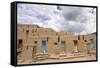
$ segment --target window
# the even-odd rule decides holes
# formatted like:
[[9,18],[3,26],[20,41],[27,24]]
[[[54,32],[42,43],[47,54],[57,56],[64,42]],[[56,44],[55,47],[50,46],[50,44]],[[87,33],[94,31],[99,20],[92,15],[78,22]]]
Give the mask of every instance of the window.
[[20,38],[19,40],[19,44],[22,44],[22,40]]
[[58,43],[60,41],[60,37],[58,35]]
[[37,41],[34,41],[35,44],[37,44]]
[[86,42],[87,42],[87,40],[83,40]]
[[74,45],[77,45],[77,40],[74,40]]
[[56,41],[54,44],[55,45],[57,45]]
[[78,40],[80,40],[80,36],[78,34]]
[[26,33],[29,33],[29,30],[26,30]]
[[26,39],[27,37],[26,41],[27,43],[28,39],[29,30],[26,30]]

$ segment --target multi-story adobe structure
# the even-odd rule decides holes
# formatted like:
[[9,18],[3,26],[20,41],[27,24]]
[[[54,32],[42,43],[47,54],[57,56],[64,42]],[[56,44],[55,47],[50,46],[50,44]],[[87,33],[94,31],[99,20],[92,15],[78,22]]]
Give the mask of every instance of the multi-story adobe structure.
[[69,54],[81,53],[86,55],[90,53],[91,51],[94,54],[96,54],[96,34],[86,35],[74,35],[73,33],[69,32],[57,32],[50,28],[44,28],[34,24],[17,24],[17,55],[18,63],[21,59],[24,62],[25,61],[29,62],[34,60],[33,58],[40,55],[44,55],[50,57],[53,55],[57,58],[61,57],[62,56],[67,56]]

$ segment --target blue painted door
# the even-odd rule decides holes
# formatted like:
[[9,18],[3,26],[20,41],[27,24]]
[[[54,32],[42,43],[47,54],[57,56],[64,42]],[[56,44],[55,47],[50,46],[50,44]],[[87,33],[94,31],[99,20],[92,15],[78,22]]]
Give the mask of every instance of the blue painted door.
[[44,39],[42,42],[41,49],[41,53],[46,53],[46,41]]

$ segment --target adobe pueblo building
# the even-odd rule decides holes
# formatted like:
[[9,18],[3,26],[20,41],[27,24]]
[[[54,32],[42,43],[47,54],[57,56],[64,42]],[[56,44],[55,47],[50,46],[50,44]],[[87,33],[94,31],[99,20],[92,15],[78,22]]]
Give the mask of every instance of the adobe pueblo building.
[[[57,32],[50,28],[44,28],[34,24],[17,24],[17,60],[18,64],[24,64],[22,63],[30,64],[30,63],[34,64],[39,61],[39,62],[44,61],[47,59],[51,59],[54,60],[59,61],[59,59],[66,59],[82,57],[91,56],[92,56],[93,54],[95,59],[93,59],[90,57],[91,59],[90,60],[95,60],[96,59],[96,33],[87,35],[74,35],[73,33],[69,32]],[[48,63],[49,61],[48,62],[46,61],[45,63]],[[80,61],[78,60],[76,60],[76,61]],[[65,62],[67,62],[66,60]],[[81,58],[80,60],[81,61]]]

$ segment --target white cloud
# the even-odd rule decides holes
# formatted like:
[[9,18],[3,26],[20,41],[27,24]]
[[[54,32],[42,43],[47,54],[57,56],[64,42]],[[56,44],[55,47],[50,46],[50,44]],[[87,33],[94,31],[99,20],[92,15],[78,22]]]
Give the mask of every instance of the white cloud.
[[18,4],[18,23],[29,24],[38,24],[39,26],[51,28],[55,30],[56,31],[74,32],[76,34],[83,34],[96,32],[96,9],[85,7],[77,7],[63,6],[59,6],[59,7],[55,5],[50,5],[52,6],[46,5],[42,5],[26,4]]
[[84,35],[88,34],[87,33],[86,31],[83,31],[79,34]]

